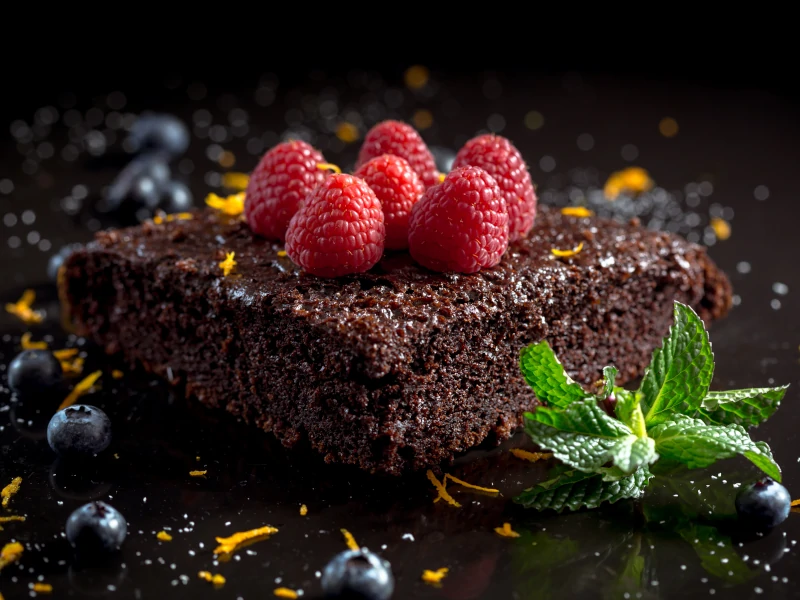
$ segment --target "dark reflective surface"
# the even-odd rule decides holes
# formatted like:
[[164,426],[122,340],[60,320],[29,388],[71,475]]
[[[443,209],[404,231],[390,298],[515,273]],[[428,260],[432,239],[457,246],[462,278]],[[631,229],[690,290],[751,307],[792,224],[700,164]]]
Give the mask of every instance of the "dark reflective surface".
[[[77,345],[87,352],[84,374],[103,368],[102,388],[84,400],[103,408],[113,420],[115,441],[104,457],[88,466],[58,461],[45,442],[45,428],[59,400],[13,403],[6,390],[0,397],[0,488],[19,475],[24,483],[4,514],[25,514],[27,522],[3,524],[0,545],[16,539],[25,544],[23,559],[0,572],[0,591],[7,599],[24,597],[39,578],[54,586],[53,597],[186,598],[264,598],[283,585],[319,597],[319,572],[330,557],[345,548],[340,528],[391,561],[397,581],[396,598],[543,598],[797,597],[799,514],[766,536],[752,536],[738,527],[732,503],[738,485],[758,476],[744,461],[728,461],[706,471],[664,473],[654,480],[644,498],[586,512],[560,515],[523,510],[510,501],[516,493],[542,479],[551,464],[520,462],[503,448],[479,450],[459,459],[450,472],[470,482],[502,490],[499,499],[450,486],[462,509],[438,503],[424,474],[389,480],[326,464],[307,451],[286,452],[268,437],[176,396],[162,384],[135,372],[113,379],[114,364],[61,329],[55,289],[46,279],[47,258],[66,242],[89,240],[91,229],[116,223],[120,216],[99,211],[95,201],[127,159],[120,144],[129,112],[155,107],[174,111],[192,125],[193,139],[187,157],[172,166],[200,199],[215,186],[231,151],[235,170],[251,170],[261,151],[287,132],[312,138],[331,161],[351,165],[359,145],[337,139],[336,126],[346,119],[363,132],[372,120],[389,116],[426,119],[419,109],[430,110],[434,124],[422,134],[432,144],[455,149],[481,127],[500,129],[522,149],[545,202],[580,202],[613,171],[634,164],[646,167],[667,196],[650,195],[639,204],[623,199],[601,210],[626,216],[638,210],[645,223],[655,220],[711,243],[716,239],[706,228],[710,217],[723,216],[732,226],[732,238],[714,243],[710,253],[732,278],[740,305],[710,332],[717,360],[716,389],[793,383],[777,416],[752,435],[771,444],[790,492],[800,496],[796,406],[800,396],[800,337],[796,178],[800,125],[795,107],[764,93],[655,84],[643,85],[570,77],[539,80],[485,76],[447,82],[435,75],[420,93],[369,75],[310,79],[302,89],[285,89],[271,77],[229,93],[183,82],[156,90],[78,99],[73,113],[56,97],[42,99],[56,109],[21,114],[30,136],[15,122],[0,148],[0,245],[3,265],[0,301],[16,301],[27,286],[37,289],[35,308],[48,311],[45,323],[28,327],[7,313],[0,314],[0,370],[16,355],[24,331],[59,348]],[[67,516],[81,503],[101,498],[119,509],[129,521],[129,536],[121,554],[98,566],[77,563],[62,534]],[[243,549],[228,563],[213,564],[214,538],[268,524],[281,529],[274,537]],[[451,569],[440,589],[420,582],[423,569]],[[228,581],[220,591],[196,577],[201,569],[223,574]],[[668,139],[658,132],[663,117],[677,119],[679,135]],[[493,530],[507,520],[520,535],[517,539],[499,537]],[[172,533],[172,543],[155,539],[161,529]],[[204,478],[189,477],[191,470],[208,470]]]

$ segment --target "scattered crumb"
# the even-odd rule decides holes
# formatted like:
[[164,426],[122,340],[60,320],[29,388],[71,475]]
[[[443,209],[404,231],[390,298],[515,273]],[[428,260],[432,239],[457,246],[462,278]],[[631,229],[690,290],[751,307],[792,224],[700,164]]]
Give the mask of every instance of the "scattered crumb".
[[29,332],[25,332],[21,337],[21,346],[23,350],[32,350],[37,349],[44,350],[48,348],[48,344],[43,341],[33,342],[31,339],[33,335]]
[[38,582],[33,584],[31,588],[33,592],[44,594],[50,594],[53,590],[53,586],[50,584]]
[[72,405],[83,395],[87,393],[101,376],[103,372],[99,370],[92,373],[76,384],[74,388],[61,404],[57,410],[62,410]]
[[223,187],[234,190],[238,192],[246,190],[249,182],[249,175],[244,173],[236,172],[227,172],[222,175],[222,183]]
[[530,452],[520,448],[514,448],[509,451],[515,456],[515,457],[532,462],[536,462],[540,460],[548,459],[552,457],[552,453],[540,452]]
[[1,503],[3,508],[8,507],[11,499],[14,495],[18,493],[22,481],[22,477],[15,477],[11,482],[0,491],[0,498],[3,498]]
[[416,541],[412,533],[404,533],[402,537],[403,540],[408,540],[412,542]]
[[306,505],[304,504],[303,503],[300,507],[299,512],[301,516],[306,516],[308,513],[308,509]]
[[219,588],[225,585],[226,581],[225,577],[220,574],[213,574],[207,571],[201,571],[198,573],[198,577],[208,582],[213,584],[215,588]]
[[42,322],[44,317],[42,311],[34,311],[31,307],[36,297],[34,290],[30,289],[26,289],[20,299],[15,303],[8,303],[4,306],[7,312],[17,317],[27,324],[37,324]]
[[206,198],[205,202],[208,206],[217,210],[229,216],[237,216],[242,214],[244,210],[245,192],[240,192],[223,198],[211,192]]
[[194,470],[189,472],[190,477],[202,477],[206,476],[207,472],[207,470]]
[[358,550],[361,548],[355,540],[352,534],[346,529],[343,528],[340,530],[344,538],[345,542],[349,549],[354,550]]
[[342,172],[340,167],[338,165],[331,163],[317,163],[317,168],[321,170],[328,170],[332,171],[337,174],[339,174]]
[[295,591],[285,587],[279,587],[274,590],[273,594],[277,597],[287,599],[295,599],[299,598],[299,594]]
[[566,207],[561,209],[561,214],[568,216],[572,216],[581,218],[586,217],[590,217],[594,215],[594,212],[584,207]]
[[505,537],[510,537],[515,538],[520,537],[520,534],[512,529],[510,523],[505,522],[502,527],[497,527],[493,530],[499,535]]
[[237,263],[234,259],[235,255],[235,252],[226,253],[226,257],[224,261],[223,261],[218,264],[219,268],[223,270],[223,276],[228,276],[234,269]]
[[115,369],[111,371],[111,374],[113,379],[121,379],[124,375],[124,374],[121,370]]
[[554,256],[559,257],[564,257],[566,258],[574,256],[580,253],[584,247],[584,243],[582,240],[575,248],[564,250],[559,249],[555,248],[551,248],[551,252]]
[[165,531],[161,530],[156,536],[158,540],[165,542],[169,542],[173,539],[171,535]]
[[238,532],[226,538],[218,537],[215,539],[220,545],[214,550],[214,554],[230,554],[236,550],[238,546],[246,542],[251,542],[260,541],[264,539],[268,539],[271,535],[278,532],[277,528],[268,525],[259,528],[243,532]]
[[441,586],[441,581],[446,577],[450,568],[444,567],[434,571],[428,570],[424,570],[421,577],[422,581],[430,585],[437,587]]

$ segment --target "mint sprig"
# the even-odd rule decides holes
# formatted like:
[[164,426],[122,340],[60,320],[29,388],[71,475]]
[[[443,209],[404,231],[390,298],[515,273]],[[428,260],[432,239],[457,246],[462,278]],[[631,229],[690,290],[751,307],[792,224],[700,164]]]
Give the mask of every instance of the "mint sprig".
[[[545,340],[522,350],[521,368],[526,381],[545,405],[525,415],[525,431],[537,445],[552,452],[563,464],[548,480],[522,493],[515,501],[538,509],[573,510],[640,496],[652,476],[648,467],[661,458],[693,468],[706,467],[719,460],[741,454],[774,480],[781,481],[781,473],[766,442],[753,442],[744,427],[758,425],[774,413],[788,386],[724,392],[708,392],[714,366],[710,342],[702,320],[690,307],[676,302],[674,308],[674,322],[661,347],[656,349],[639,389],[631,392],[615,385],[617,368],[605,367],[599,395],[590,394],[570,378]],[[607,400],[612,395],[616,402],[612,417]]]

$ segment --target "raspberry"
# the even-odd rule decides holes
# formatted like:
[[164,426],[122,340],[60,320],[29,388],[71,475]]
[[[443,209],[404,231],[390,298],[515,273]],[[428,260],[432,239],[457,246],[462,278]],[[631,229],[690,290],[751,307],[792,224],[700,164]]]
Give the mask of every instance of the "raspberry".
[[504,197],[499,187],[491,175],[477,167],[461,167],[450,172],[442,184],[429,188],[418,203],[413,207],[409,223],[409,242],[410,252],[414,259],[427,268],[437,271],[453,271],[465,273],[471,273],[497,265],[508,246],[508,214]]
[[286,252],[293,261],[310,273],[322,277],[334,277],[367,271],[382,258],[385,236],[384,216],[380,203],[372,189],[362,179],[346,174],[336,174],[329,177],[308,196],[300,209],[291,220],[286,235]]
[[434,157],[416,130],[406,123],[391,120],[378,123],[368,132],[359,153],[356,168],[359,168],[368,161],[384,154],[391,154],[405,159],[420,178],[427,188],[439,182]]
[[534,222],[536,211],[537,200],[529,172],[520,153],[509,140],[501,136],[487,134],[469,140],[458,153],[453,164],[453,168],[463,167],[468,165],[482,168],[495,179],[505,198],[509,216],[509,241],[513,241],[526,237]]
[[270,239],[284,240],[289,222],[298,209],[300,204],[311,191],[326,178],[327,173],[316,166],[326,162],[321,153],[303,141],[289,141],[278,144],[265,154],[251,175],[246,191],[245,214],[248,225],[255,233]]
[[406,160],[396,156],[387,154],[371,160],[360,167],[354,174],[366,182],[375,193],[382,206],[386,230],[385,248],[400,250],[408,248],[408,220],[412,208],[426,190],[418,176]]

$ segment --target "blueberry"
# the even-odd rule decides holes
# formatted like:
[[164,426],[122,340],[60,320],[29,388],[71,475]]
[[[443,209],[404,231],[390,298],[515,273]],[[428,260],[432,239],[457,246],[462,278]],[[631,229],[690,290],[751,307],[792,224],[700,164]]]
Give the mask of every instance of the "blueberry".
[[454,151],[444,147],[434,146],[429,148],[434,157],[437,169],[443,173],[448,173],[452,168],[456,155]]
[[101,409],[87,405],[74,405],[57,412],[51,419],[47,429],[47,437],[49,445],[58,455],[95,455],[100,453],[108,447],[111,441],[111,424],[109,418]]
[[786,487],[767,477],[742,488],[736,496],[735,505],[739,518],[758,527],[769,528],[775,527],[786,519],[790,513],[791,499]]
[[349,550],[336,555],[325,567],[321,580],[322,588],[326,598],[356,599],[365,600],[386,600],[390,598],[394,590],[394,580],[389,562],[365,549]]
[[193,197],[191,192],[187,186],[180,182],[176,181],[171,181],[164,186],[162,190],[161,207],[167,214],[175,213],[186,212],[192,209],[193,205]]
[[47,272],[48,279],[54,282],[57,282],[58,271],[68,257],[75,251],[81,248],[82,244],[74,243],[63,246],[57,253],[56,253],[51,256],[48,263]]
[[39,395],[51,394],[60,388],[63,378],[63,373],[61,365],[52,352],[45,350],[25,350],[16,356],[11,362],[8,368],[8,380],[10,388],[21,398],[31,397]]
[[190,137],[188,128],[182,121],[173,115],[165,114],[150,114],[139,117],[134,123],[128,136],[129,144],[133,150],[137,152],[148,149],[162,150],[174,157],[183,154],[189,146]]
[[[126,201],[133,200],[134,204],[141,204],[142,200],[135,195],[141,196],[142,191],[138,189],[134,190],[139,183],[140,178],[145,177],[153,184],[159,194],[162,187],[169,182],[171,175],[167,162],[169,157],[164,152],[149,152],[135,158],[122,170],[111,184],[106,194],[105,200],[108,208],[114,210],[120,208]],[[158,197],[148,190],[144,192],[146,198],[145,203],[153,202],[147,206],[153,207],[158,201]]]
[[72,513],[66,523],[66,537],[70,544],[82,554],[97,554],[118,551],[125,539],[127,532],[127,524],[123,516],[114,507],[99,501],[95,501],[84,505]]

